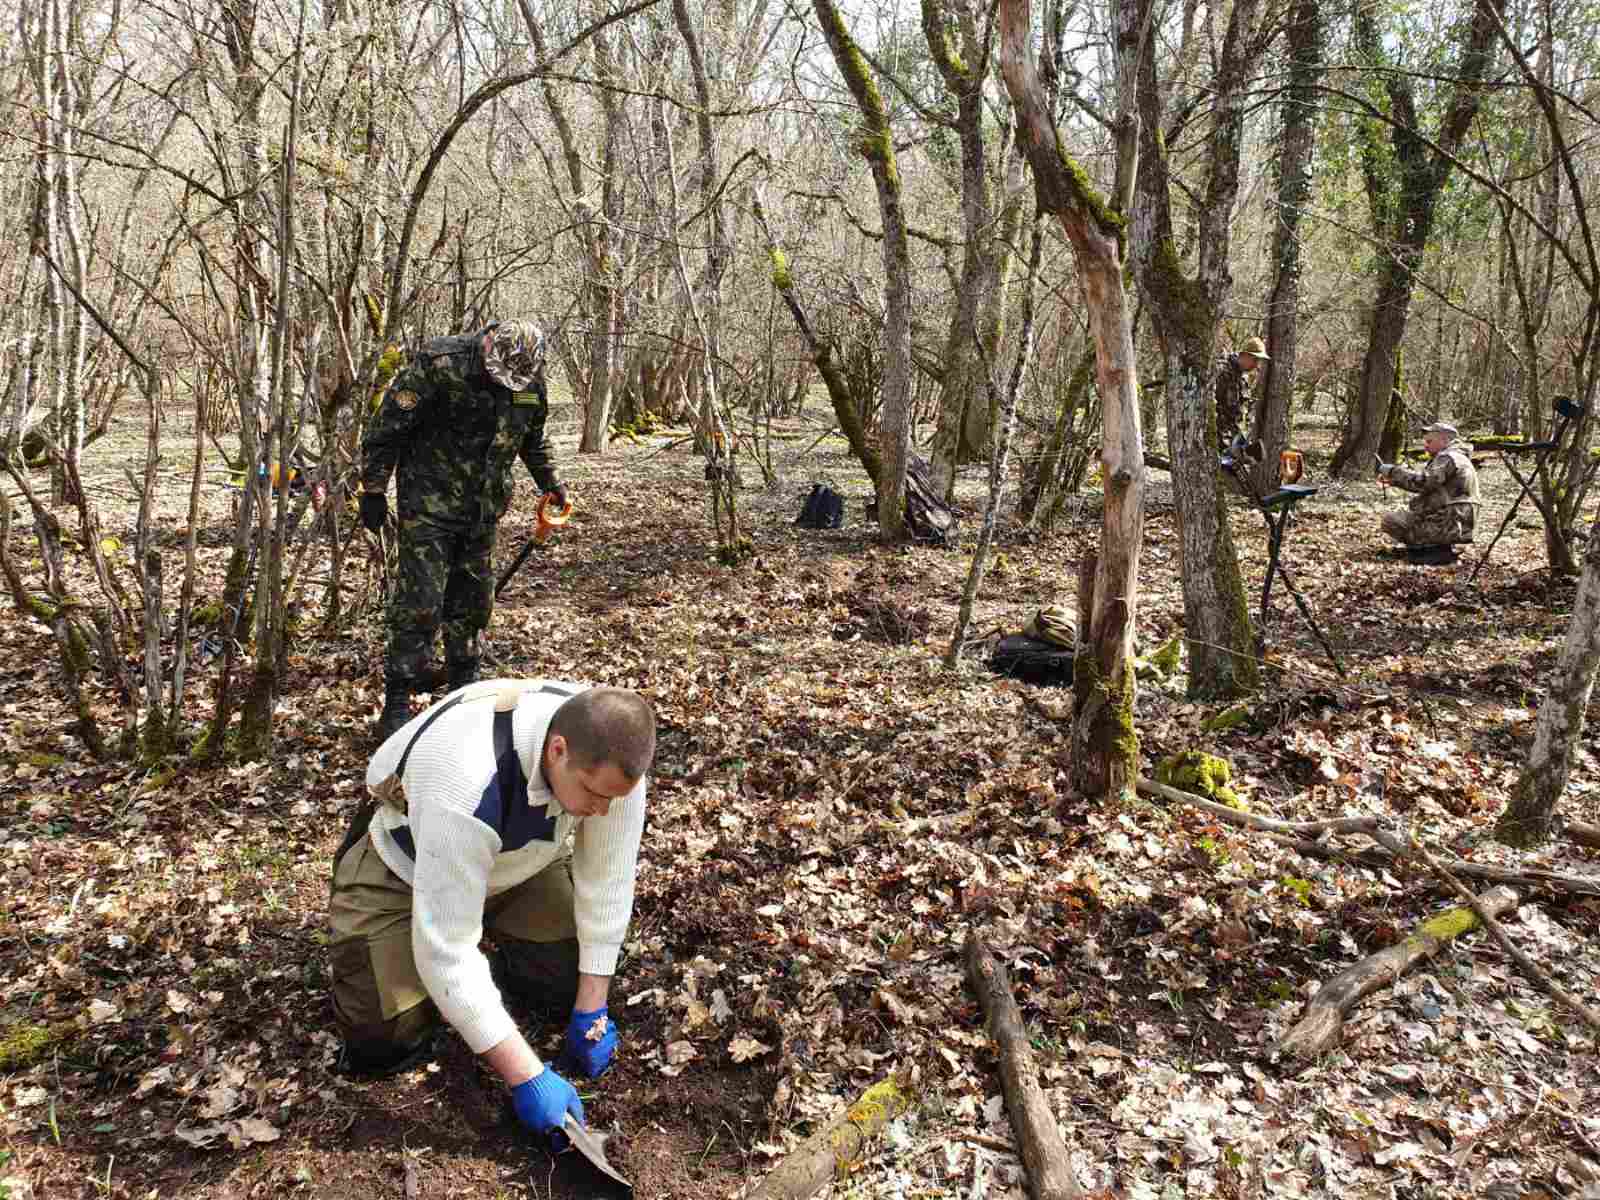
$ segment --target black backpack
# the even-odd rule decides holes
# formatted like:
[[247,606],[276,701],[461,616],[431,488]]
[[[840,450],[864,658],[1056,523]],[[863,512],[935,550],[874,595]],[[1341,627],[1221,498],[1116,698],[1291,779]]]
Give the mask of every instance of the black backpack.
[[817,482],[812,488],[795,523],[802,528],[813,529],[837,529],[842,525],[844,510],[843,497],[831,487]]
[[990,661],[991,669],[996,673],[1034,684],[1059,686],[1070,685],[1073,679],[1074,651],[1055,643],[1017,634],[1002,637],[996,645]]

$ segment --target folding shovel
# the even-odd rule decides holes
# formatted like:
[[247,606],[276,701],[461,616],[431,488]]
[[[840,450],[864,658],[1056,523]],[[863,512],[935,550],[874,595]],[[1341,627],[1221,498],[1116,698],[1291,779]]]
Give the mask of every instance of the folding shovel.
[[546,541],[552,531],[566,524],[571,517],[573,506],[570,499],[562,510],[548,510],[553,493],[547,493],[542,496],[537,510],[536,529],[534,535],[528,539],[511,564],[498,577],[494,592],[495,597],[499,596],[507,584],[528,558],[535,547]]
[[572,1114],[568,1113],[565,1118],[563,1131],[577,1149],[602,1173],[628,1187],[633,1187],[629,1181],[608,1163],[604,1147],[610,1135],[593,1131],[579,1122]]

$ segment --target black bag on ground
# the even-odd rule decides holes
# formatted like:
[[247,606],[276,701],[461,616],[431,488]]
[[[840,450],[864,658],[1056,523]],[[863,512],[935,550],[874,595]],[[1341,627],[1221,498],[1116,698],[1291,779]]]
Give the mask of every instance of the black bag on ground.
[[844,505],[842,496],[832,488],[822,483],[815,483],[812,488],[795,523],[802,528],[815,529],[835,529],[840,527],[843,519]]
[[999,674],[1036,684],[1062,686],[1071,684],[1073,679],[1074,650],[1053,643],[1018,634],[1002,637],[996,645],[990,661],[991,669]]

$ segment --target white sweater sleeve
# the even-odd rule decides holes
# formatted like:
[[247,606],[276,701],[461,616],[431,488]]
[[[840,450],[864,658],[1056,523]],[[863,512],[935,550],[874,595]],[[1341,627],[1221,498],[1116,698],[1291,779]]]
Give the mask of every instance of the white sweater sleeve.
[[646,781],[642,778],[634,789],[614,803],[605,818],[588,817],[579,822],[575,836],[572,869],[575,900],[575,917],[579,946],[579,970],[587,975],[612,976],[631,914],[634,897],[638,853],[644,824]]
[[412,927],[413,951],[421,980],[442,1015],[459,1033],[474,1054],[484,1053],[517,1030],[492,979],[488,962],[479,948],[488,881],[499,842],[496,832],[471,815],[435,805],[413,805],[410,821],[416,846]]

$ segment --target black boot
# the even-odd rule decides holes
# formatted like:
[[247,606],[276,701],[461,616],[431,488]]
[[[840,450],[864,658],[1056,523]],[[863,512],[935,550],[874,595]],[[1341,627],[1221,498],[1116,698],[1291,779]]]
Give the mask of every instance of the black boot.
[[376,726],[376,738],[380,744],[385,741],[409,721],[411,716],[409,700],[411,692],[409,681],[386,681],[384,708]]
[[448,665],[448,676],[447,691],[453,692],[477,681],[478,675],[479,660],[475,658],[451,661]]

